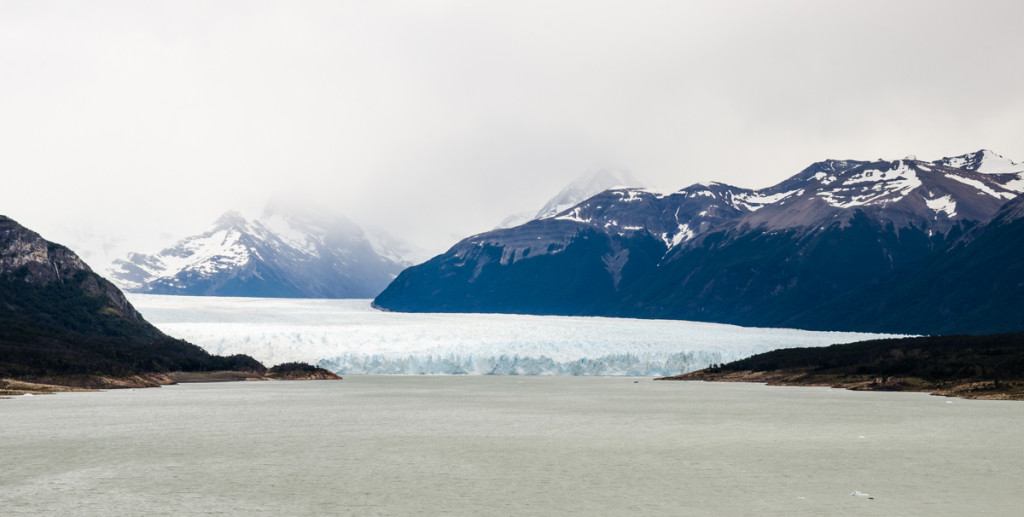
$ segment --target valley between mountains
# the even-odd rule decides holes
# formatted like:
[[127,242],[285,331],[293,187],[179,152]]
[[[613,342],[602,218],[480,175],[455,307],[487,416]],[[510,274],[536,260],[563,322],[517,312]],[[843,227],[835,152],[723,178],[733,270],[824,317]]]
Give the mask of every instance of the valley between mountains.
[[[827,160],[815,163],[775,186],[754,190],[717,183],[698,184],[667,193],[623,184],[637,181],[621,171],[592,171],[560,193],[538,212],[512,217],[493,230],[467,237],[431,260],[417,261],[406,245],[380,232],[367,231],[347,219],[274,206],[253,220],[229,211],[209,229],[152,254],[134,253],[113,264],[111,282],[94,272],[76,254],[5,217],[0,220],[0,378],[92,387],[173,383],[172,372],[190,373],[179,379],[211,379],[209,371],[234,372],[220,377],[327,378],[329,373],[307,365],[288,365],[276,374],[249,356],[215,357],[199,347],[167,335],[143,319],[114,283],[135,293],[209,296],[304,298],[370,298],[380,311],[501,313],[685,320],[758,327],[896,334],[1010,334],[1024,330],[1024,166],[988,150],[982,151],[925,162],[912,156],[894,160]],[[989,367],[960,358],[953,360],[950,375],[972,381]]]

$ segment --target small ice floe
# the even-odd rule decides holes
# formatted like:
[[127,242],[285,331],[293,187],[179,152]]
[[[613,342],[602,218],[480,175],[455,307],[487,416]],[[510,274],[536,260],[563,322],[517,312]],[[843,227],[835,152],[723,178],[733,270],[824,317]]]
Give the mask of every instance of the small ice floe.
[[868,494],[863,492],[861,492],[858,490],[854,490],[851,494],[851,496],[860,497],[865,497],[873,500],[874,498]]
[[26,393],[22,395],[25,397],[30,397],[34,395],[31,393]]
[[953,404],[953,401],[949,400],[948,400],[944,403],[949,404]]
[[858,438],[861,439],[866,439],[866,436],[863,435],[859,435]]

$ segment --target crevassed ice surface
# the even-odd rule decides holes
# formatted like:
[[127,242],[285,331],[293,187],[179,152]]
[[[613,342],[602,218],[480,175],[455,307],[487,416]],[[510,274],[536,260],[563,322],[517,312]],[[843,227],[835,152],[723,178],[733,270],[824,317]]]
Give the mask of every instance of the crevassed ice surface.
[[662,376],[683,373],[778,348],[821,346],[884,337],[878,334],[752,328],[689,321],[492,314],[438,314],[381,312],[371,308],[369,300],[227,298],[130,294],[131,301],[144,317],[169,335],[188,340],[217,355],[247,354],[268,365],[297,361],[313,363],[341,374],[461,374]]

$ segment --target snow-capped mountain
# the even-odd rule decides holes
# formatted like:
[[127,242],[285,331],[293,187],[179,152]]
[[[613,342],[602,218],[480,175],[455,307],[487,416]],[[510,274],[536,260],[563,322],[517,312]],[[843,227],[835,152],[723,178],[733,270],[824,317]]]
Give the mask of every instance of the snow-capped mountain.
[[618,167],[616,168],[597,168],[591,169],[573,181],[552,198],[537,212],[528,211],[512,215],[503,220],[496,228],[509,228],[521,225],[531,220],[553,217],[559,213],[607,189],[618,187],[642,187],[646,185],[634,177],[627,168]]
[[109,273],[114,281],[130,292],[162,294],[279,297],[363,298],[376,295],[408,264],[399,258],[403,248],[399,241],[382,234],[366,234],[361,228],[345,218],[319,216],[300,210],[271,205],[258,220],[248,220],[237,212],[226,212],[207,232],[186,238],[155,254],[130,253],[125,259],[115,261]]
[[1024,172],[989,150],[927,163],[912,157],[890,161],[825,160],[774,186],[756,191],[717,183],[695,185],[667,194],[636,188],[611,188],[551,217],[469,237],[425,264],[403,272],[374,302],[390,310],[548,313],[677,318],[763,326],[875,330],[868,321],[834,319],[827,328],[800,315],[848,293],[879,282],[908,265],[948,248],[969,229],[991,219],[1003,205],[1024,191]]
[[1016,163],[997,154],[989,150],[980,150],[976,152],[960,156],[943,158],[935,162],[936,164],[976,171],[983,173],[1009,174],[1018,173],[1024,173],[1024,164],[1020,163]]
[[659,236],[671,248],[712,229],[719,230],[726,221],[735,226],[768,230],[820,227],[820,223],[851,217],[858,210],[871,213],[874,218],[899,228],[910,226],[927,227],[944,234],[959,220],[979,221],[987,219],[1006,202],[1024,191],[1024,171],[991,173],[910,159],[887,162],[838,161],[832,160],[816,163],[778,185],[755,191],[717,183],[697,184],[667,195],[643,189],[616,189],[593,197],[557,215],[554,219],[569,220],[626,233],[644,231]]

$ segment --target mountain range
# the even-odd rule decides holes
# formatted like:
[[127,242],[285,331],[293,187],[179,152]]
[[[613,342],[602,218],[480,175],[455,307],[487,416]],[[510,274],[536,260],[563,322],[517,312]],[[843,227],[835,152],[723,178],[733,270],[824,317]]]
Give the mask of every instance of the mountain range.
[[406,251],[402,244],[384,234],[367,232],[346,218],[325,216],[305,210],[279,205],[270,205],[259,219],[249,220],[233,210],[224,214],[205,232],[186,238],[155,254],[132,253],[112,264],[109,275],[114,282],[130,292],[161,294],[261,297],[368,298],[375,296],[409,263],[403,257]]
[[926,162],[913,156],[895,160],[827,160],[815,163],[775,186],[754,190],[717,183],[696,184],[668,194],[641,188],[611,188],[551,216],[465,238],[442,255],[402,272],[373,302],[386,311],[493,312],[668,318],[762,326],[905,333],[1010,332],[1024,329],[1024,278],[1019,261],[1024,251],[1024,200],[1024,167],[987,150],[983,151]]

